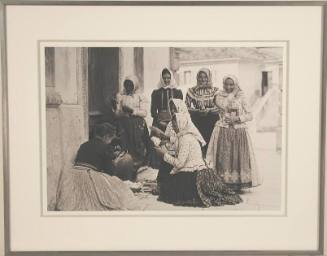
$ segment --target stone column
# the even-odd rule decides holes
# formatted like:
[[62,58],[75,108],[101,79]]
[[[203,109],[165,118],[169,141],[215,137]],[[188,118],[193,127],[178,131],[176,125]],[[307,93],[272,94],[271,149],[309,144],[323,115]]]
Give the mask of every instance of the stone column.
[[60,125],[61,121],[59,108],[63,101],[60,94],[56,91],[55,84],[55,48],[45,48],[46,74],[46,119],[47,157],[47,190],[48,210],[54,210],[56,202],[56,195],[58,182],[62,168],[63,158],[61,134],[61,130]]
[[135,47],[134,50],[134,72],[137,77],[138,77],[140,85],[140,88],[143,92],[144,90],[144,48],[142,47]]
[[119,53],[119,87],[120,85],[119,91],[121,91],[122,90],[123,82],[126,77],[126,76],[133,75],[135,74],[134,61],[134,48],[132,47],[121,47]]
[[179,59],[179,55],[175,48],[174,47],[170,47],[169,49],[170,53],[170,68],[174,74],[175,79],[178,86],[180,83],[180,78],[178,72],[178,71],[180,67]]

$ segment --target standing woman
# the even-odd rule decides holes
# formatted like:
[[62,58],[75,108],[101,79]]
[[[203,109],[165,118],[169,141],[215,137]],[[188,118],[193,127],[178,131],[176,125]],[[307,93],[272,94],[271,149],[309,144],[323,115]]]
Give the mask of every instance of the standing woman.
[[145,99],[143,95],[139,92],[139,85],[138,80],[136,76],[130,76],[125,79],[123,86],[124,86],[123,92],[117,95],[117,108],[116,112],[118,116],[118,129],[122,143],[123,148],[131,155],[134,161],[136,169],[140,167],[147,164],[148,156],[151,146],[148,128],[144,118],[146,117],[147,113],[145,103]]
[[[211,73],[209,69],[201,68],[197,75],[197,85],[189,89],[186,96],[186,104],[191,115],[191,119],[200,132],[206,142],[208,144],[214,127],[216,122],[219,118],[218,112],[217,108],[214,103],[214,99],[218,91],[218,88],[212,86],[212,82]],[[201,149],[205,155],[207,149],[207,145]]]
[[169,100],[174,98],[179,99],[183,99],[182,91],[176,88],[176,83],[172,73],[168,68],[164,68],[160,75],[160,80],[158,84],[159,88],[153,91],[151,97],[151,114],[153,118],[153,122],[152,126],[156,127],[164,131],[167,125],[171,119],[171,116],[169,110]]
[[262,182],[256,167],[255,159],[250,137],[247,128],[247,122],[252,120],[252,115],[249,109],[242,90],[240,88],[236,77],[230,75],[223,78],[223,91],[219,92],[215,100],[215,103],[221,113],[221,119],[217,122],[210,141],[208,148],[206,159],[209,166],[217,171],[221,176],[226,184],[236,191],[240,191],[242,189],[260,185]]

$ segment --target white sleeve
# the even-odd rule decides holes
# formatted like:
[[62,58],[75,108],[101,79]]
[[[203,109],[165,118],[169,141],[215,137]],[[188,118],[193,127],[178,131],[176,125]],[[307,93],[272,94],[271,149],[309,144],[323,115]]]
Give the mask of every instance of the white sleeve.
[[138,116],[145,118],[147,115],[146,107],[146,103],[145,98],[141,95],[140,94],[138,98],[139,108],[135,109],[134,108],[133,115]]
[[164,161],[165,161],[173,166],[177,169],[180,169],[184,167],[186,163],[190,150],[190,145],[188,141],[189,140],[182,140],[178,143],[182,144],[179,147],[178,152],[178,156],[176,157],[174,157],[167,153],[165,153],[164,157]]

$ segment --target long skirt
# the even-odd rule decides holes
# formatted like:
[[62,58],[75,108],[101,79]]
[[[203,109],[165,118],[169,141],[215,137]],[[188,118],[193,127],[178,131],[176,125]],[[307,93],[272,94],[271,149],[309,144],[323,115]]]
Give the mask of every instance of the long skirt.
[[157,183],[165,182],[171,176],[170,173],[173,168],[173,166],[166,162],[162,159],[161,159],[158,172],[157,179]]
[[214,170],[210,169],[205,169],[192,172],[180,172],[174,175],[170,175],[160,182],[159,196],[159,200],[176,205],[206,207],[227,205],[234,205],[242,202],[240,196],[226,186]]
[[255,160],[254,152],[252,146],[250,137],[246,128],[228,128],[216,126],[213,132],[208,148],[206,160],[209,166],[216,170],[217,172],[222,178],[225,184],[229,185],[229,187],[235,190],[239,190],[243,188],[248,188],[262,184],[262,178],[258,171]]
[[199,131],[207,144],[202,149],[203,154],[206,154],[209,141],[210,141],[211,135],[215,126],[216,123],[219,118],[219,116],[215,113],[208,113],[207,115],[203,115],[199,113],[195,112],[196,113],[191,113],[191,117],[192,121]]
[[56,210],[61,211],[96,211],[119,210],[141,210],[141,206],[130,189],[127,184],[126,184],[117,177],[113,176],[85,167],[74,167],[71,169],[65,170],[62,174],[58,185]]
[[125,149],[127,149],[129,153],[132,157],[134,161],[136,168],[148,164],[149,156],[151,149],[151,141],[148,130],[147,125],[145,121],[142,117],[134,116],[124,116],[120,118],[118,128],[120,132],[121,140]]

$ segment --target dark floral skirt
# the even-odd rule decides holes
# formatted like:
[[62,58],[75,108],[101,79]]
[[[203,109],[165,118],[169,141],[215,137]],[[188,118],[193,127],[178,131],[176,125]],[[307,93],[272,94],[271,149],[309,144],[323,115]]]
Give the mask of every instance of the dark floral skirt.
[[217,173],[211,169],[206,169],[193,172],[182,172],[172,175],[164,175],[159,181],[159,200],[176,205],[192,206],[205,207],[227,205],[225,204],[232,205],[242,202],[241,197],[225,185]]
[[197,172],[197,179],[196,181],[197,191],[202,203],[206,207],[215,206],[230,205],[234,205],[242,202],[242,198],[226,185],[225,185],[223,181],[217,173],[217,172],[211,169],[206,169]]

